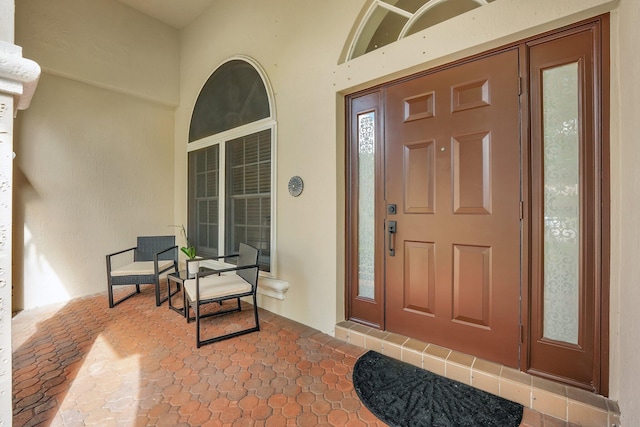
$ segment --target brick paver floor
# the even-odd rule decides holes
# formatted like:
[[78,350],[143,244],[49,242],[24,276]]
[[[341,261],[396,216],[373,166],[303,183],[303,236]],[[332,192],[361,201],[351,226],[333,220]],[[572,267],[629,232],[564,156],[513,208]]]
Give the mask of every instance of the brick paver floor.
[[[202,347],[195,348],[195,326],[166,306],[154,307],[152,288],[148,285],[140,294],[109,310],[105,293],[73,300],[65,304],[35,309],[16,314],[12,321],[14,426],[54,425],[59,426],[100,425],[135,426],[287,426],[345,425],[354,426],[383,425],[359,401],[351,381],[352,366],[364,350],[267,311],[260,309],[261,331]],[[211,324],[233,324],[227,319],[251,319],[251,309],[239,314],[206,320]]]
[[[112,309],[108,308],[106,293],[18,313],[12,320],[13,362],[13,426],[20,426],[282,426],[367,426],[384,425],[363,406],[355,393],[351,379],[354,363],[364,350],[267,311],[260,309],[261,331],[202,347],[195,348],[195,327],[165,305],[155,308],[152,287],[146,286],[141,293]],[[207,320],[229,331],[252,316],[251,309],[241,313]],[[538,414],[528,410],[523,424],[535,426],[550,425]]]

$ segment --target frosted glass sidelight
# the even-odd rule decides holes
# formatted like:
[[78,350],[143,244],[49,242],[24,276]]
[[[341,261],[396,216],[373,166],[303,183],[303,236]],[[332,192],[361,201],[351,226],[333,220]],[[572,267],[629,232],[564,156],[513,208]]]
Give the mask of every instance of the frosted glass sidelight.
[[358,296],[373,299],[375,294],[374,280],[375,262],[375,228],[374,224],[375,214],[375,112],[369,112],[358,115],[358,181],[359,185],[358,198]]
[[543,144],[544,226],[544,338],[578,345],[579,327],[580,233],[579,100],[579,77],[578,62],[564,65],[544,70],[542,75],[543,91],[543,118],[544,140]]

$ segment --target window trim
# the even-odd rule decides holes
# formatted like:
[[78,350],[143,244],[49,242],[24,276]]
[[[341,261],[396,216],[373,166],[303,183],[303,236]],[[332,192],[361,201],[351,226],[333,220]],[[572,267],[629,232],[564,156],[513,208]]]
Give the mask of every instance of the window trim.
[[[210,73],[204,81],[197,95],[199,95],[210,76],[226,63],[236,60],[242,60],[252,65],[263,81],[269,102],[270,117],[266,118],[206,137],[186,144],[186,168],[188,177],[189,171],[189,153],[219,144],[219,195],[218,212],[219,216],[218,243],[219,251],[224,252],[226,227],[226,142],[255,133],[269,129],[271,133],[271,217],[270,242],[271,251],[270,260],[270,272],[260,271],[260,276],[271,278],[277,278],[277,211],[276,207],[277,193],[276,179],[277,171],[277,123],[274,105],[274,98],[271,86],[262,67],[253,59],[242,55],[238,55],[229,58],[223,62]],[[188,192],[189,181],[187,177],[187,217],[189,213],[189,206]],[[185,138],[188,142],[188,133]]]

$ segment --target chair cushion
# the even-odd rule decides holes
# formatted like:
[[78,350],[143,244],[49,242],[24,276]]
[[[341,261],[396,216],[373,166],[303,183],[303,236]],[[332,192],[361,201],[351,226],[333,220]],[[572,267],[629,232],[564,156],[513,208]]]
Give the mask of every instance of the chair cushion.
[[[200,279],[200,300],[204,300],[251,292],[253,286],[236,274],[223,274],[221,275],[211,275]],[[184,282],[184,288],[190,300],[195,302],[196,296],[196,279],[189,279]]]
[[[154,261],[137,261],[113,270],[111,272],[111,276],[119,276],[142,275],[151,275],[155,274],[154,269]],[[162,271],[174,265],[172,260],[158,260],[158,267],[159,271]]]

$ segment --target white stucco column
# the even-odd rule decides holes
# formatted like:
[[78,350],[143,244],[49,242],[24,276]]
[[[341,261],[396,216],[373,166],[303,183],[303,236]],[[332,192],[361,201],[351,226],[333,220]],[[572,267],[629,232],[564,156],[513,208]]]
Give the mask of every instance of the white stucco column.
[[13,121],[17,110],[27,108],[31,100],[40,74],[40,67],[33,61],[22,58],[22,49],[9,42],[0,41],[0,427],[11,426],[12,422],[12,353],[11,349],[12,277],[12,246],[11,242],[12,228],[13,149]]

